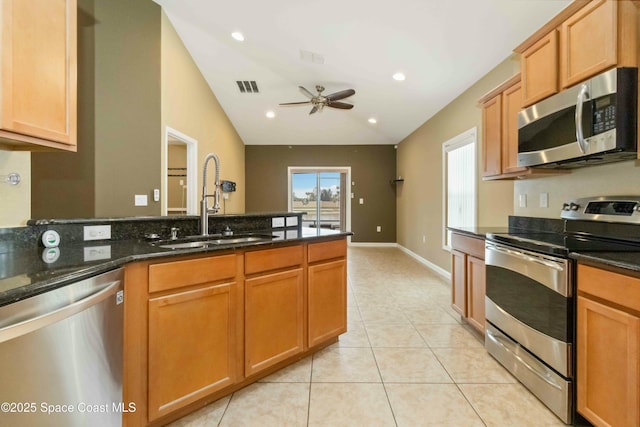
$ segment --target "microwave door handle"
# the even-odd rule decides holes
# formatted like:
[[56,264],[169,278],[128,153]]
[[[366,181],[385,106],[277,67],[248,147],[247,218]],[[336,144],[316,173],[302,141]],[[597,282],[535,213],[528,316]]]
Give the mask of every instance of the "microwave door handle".
[[579,148],[582,154],[587,154],[587,143],[584,138],[582,123],[583,104],[585,100],[587,100],[589,96],[588,91],[588,86],[583,83],[577,96],[577,100],[575,112],[575,120],[576,136]]

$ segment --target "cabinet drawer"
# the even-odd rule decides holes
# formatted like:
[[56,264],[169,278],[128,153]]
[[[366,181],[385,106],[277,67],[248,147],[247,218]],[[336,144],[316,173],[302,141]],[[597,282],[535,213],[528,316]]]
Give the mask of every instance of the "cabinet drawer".
[[181,287],[234,278],[236,273],[236,254],[187,260],[150,265],[149,268],[149,292],[156,292]]
[[266,271],[301,265],[303,261],[303,249],[301,245],[265,250],[254,251],[245,253],[245,273],[247,275]]
[[309,244],[308,247],[308,262],[310,263],[334,258],[345,257],[347,248],[345,238],[340,240],[337,240],[319,243]]
[[578,291],[592,295],[633,310],[640,312],[640,278],[633,277],[597,268],[579,264],[578,267]]
[[473,256],[480,259],[484,260],[484,249],[485,243],[484,239],[465,236],[454,232],[451,237],[451,247],[456,250]]

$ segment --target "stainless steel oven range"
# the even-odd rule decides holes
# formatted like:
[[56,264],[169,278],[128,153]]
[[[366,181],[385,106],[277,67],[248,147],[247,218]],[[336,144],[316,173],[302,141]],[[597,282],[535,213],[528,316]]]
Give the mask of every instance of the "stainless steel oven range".
[[619,196],[578,199],[564,204],[561,215],[563,232],[555,233],[512,228],[507,234],[488,234],[485,249],[486,279],[486,319],[485,346],[488,351],[561,419],[566,423],[572,423],[575,415],[574,401],[575,355],[575,264],[568,254],[578,251],[639,251],[640,235],[625,230],[629,223],[640,224],[640,196]]

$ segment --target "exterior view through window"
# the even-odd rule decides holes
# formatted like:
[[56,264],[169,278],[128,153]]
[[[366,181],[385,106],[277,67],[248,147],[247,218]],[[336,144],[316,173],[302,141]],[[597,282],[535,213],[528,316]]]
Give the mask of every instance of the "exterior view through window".
[[306,212],[302,218],[302,226],[306,227],[346,231],[346,192],[347,172],[339,170],[322,170],[290,168],[290,192],[289,209],[294,212]]
[[476,174],[476,127],[451,139],[443,144],[443,181],[444,185],[443,192],[443,221],[444,225],[443,238],[443,248],[450,249],[450,233],[445,227],[467,227],[476,225],[476,205],[477,195]]

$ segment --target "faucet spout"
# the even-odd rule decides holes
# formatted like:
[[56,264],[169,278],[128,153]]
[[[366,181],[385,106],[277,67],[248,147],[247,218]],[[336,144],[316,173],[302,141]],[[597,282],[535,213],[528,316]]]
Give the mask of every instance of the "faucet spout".
[[[216,213],[220,210],[220,183],[219,176],[220,164],[218,156],[214,153],[209,153],[204,160],[203,173],[203,186],[201,204],[201,235],[208,235],[208,218],[209,212]],[[207,194],[207,170],[209,161],[213,159],[214,160],[215,168],[215,189],[213,195]],[[214,196],[214,205],[210,210],[208,207],[207,198]]]

